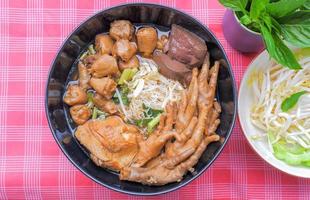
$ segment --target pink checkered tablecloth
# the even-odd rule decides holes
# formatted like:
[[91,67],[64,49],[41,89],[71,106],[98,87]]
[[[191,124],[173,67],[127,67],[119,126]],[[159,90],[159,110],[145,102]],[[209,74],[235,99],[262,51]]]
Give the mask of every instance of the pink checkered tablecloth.
[[[121,194],[105,188],[93,182],[76,169],[61,152],[53,138],[45,117],[44,102],[45,86],[50,66],[53,59],[66,36],[87,17],[98,11],[111,6],[132,1],[115,0],[0,0],[0,42],[1,46],[0,53],[0,199],[137,199],[144,198]],[[214,163],[204,174],[188,185],[177,191],[152,198],[155,199],[282,199],[310,199],[310,180],[298,178],[285,174],[268,165],[253,152],[242,133],[239,122],[237,122],[231,137],[225,149]],[[224,9],[216,0],[154,0],[149,2],[162,4],[179,9],[193,16],[205,24],[213,31],[224,47],[230,60],[238,86],[246,67],[255,55],[243,55],[232,49],[224,39],[221,25]]]

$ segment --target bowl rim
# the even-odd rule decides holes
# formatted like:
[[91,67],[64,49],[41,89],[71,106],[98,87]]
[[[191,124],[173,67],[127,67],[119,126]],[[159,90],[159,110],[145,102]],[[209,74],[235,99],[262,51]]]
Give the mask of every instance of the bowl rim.
[[[132,195],[143,196],[150,196],[159,195],[175,191],[185,186],[197,178],[208,169],[221,153],[226,145],[232,133],[236,120],[238,100],[237,95],[236,83],[231,64],[222,45],[219,40],[215,37],[214,33],[205,25],[197,19],[190,15],[180,10],[165,5],[150,3],[125,3],[112,6],[99,10],[80,22],[68,35],[68,36],[64,38],[62,43],[58,49],[51,64],[48,72],[48,76],[46,84],[45,97],[45,115],[48,122],[49,129],[51,130],[53,137],[61,151],[74,166],[87,177],[96,183],[107,188],[120,193]],[[232,121],[226,135],[225,140],[219,148],[209,163],[203,167],[201,171],[188,180],[183,182],[176,186],[172,188],[156,192],[134,192],[117,188],[102,182],[88,173],[84,170],[71,158],[70,154],[66,152],[57,138],[55,131],[52,127],[52,123],[49,115],[48,104],[48,88],[51,77],[51,72],[54,71],[56,60],[60,53],[63,49],[69,38],[81,29],[82,25],[104,12],[115,9],[121,8],[128,6],[153,6],[159,8],[168,9],[187,17],[192,21],[196,22],[199,26],[209,33],[214,39],[216,44],[221,50],[225,59],[226,59],[228,66],[228,70],[232,80],[232,84],[234,108],[232,117]]]
[[267,50],[266,49],[262,51],[257,55],[252,60],[247,67],[247,68],[244,73],[242,80],[241,79],[238,95],[238,120],[243,134],[245,137],[249,145],[252,149],[259,157],[261,159],[267,163],[274,168],[286,174],[291,176],[300,178],[309,179],[310,177],[302,176],[301,175],[282,168],[280,168],[274,163],[270,160],[266,159],[261,152],[262,151],[258,148],[254,146],[254,142],[252,142],[250,136],[246,133],[245,122],[246,120],[240,117],[240,113],[241,105],[239,105],[241,101],[239,101],[242,97],[241,96],[241,91],[245,90],[246,86],[246,82],[249,75],[251,71],[254,67],[253,68],[253,63],[256,62],[257,59],[264,54],[268,54]]

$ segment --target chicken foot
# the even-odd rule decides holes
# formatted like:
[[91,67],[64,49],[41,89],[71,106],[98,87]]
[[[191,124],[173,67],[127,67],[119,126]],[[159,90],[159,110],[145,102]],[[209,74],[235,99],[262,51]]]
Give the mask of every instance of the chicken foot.
[[139,167],[143,166],[146,162],[160,154],[161,150],[167,142],[167,141],[172,139],[173,138],[177,138],[175,139],[180,140],[179,136],[176,132],[172,131],[172,130],[174,118],[175,103],[171,103],[167,105],[166,110],[166,115],[162,115],[161,117],[159,126],[158,126],[156,131],[150,135],[147,139],[142,141],[139,144],[139,148],[140,146],[138,153],[132,166]]
[[168,160],[159,165],[152,168],[130,167],[126,167],[121,170],[120,175],[120,179],[123,180],[133,181],[148,185],[164,185],[171,182],[177,182],[181,181],[185,173],[189,170],[196,164],[209,143],[220,140],[218,135],[213,135],[207,137],[202,140],[197,149],[186,161],[182,162],[174,168],[170,169],[166,167],[166,163],[172,161]]

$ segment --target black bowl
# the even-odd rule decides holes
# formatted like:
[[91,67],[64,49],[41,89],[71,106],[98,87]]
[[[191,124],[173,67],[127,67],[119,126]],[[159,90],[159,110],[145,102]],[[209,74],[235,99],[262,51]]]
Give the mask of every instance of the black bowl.
[[[129,4],[113,7],[102,11],[94,15],[78,26],[62,45],[53,63],[49,74],[46,92],[46,112],[50,128],[56,141],[63,152],[74,165],[87,176],[98,183],[113,190],[129,194],[144,195],[155,195],[173,191],[187,184],[196,178],[206,170],[218,156],[226,143],[231,133],[234,124],[236,112],[236,89],[233,76],[229,62],[221,45],[209,29],[192,17],[180,11],[164,6],[149,4]],[[224,142],[212,143],[204,153],[195,167],[195,173],[187,173],[181,182],[173,183],[162,186],[147,186],[137,183],[124,181],[120,181],[116,173],[97,167],[89,158],[87,152],[74,137],[74,125],[67,112],[67,108],[63,103],[62,97],[65,91],[65,87],[73,72],[76,68],[76,61],[79,56],[93,40],[96,34],[108,31],[110,22],[117,19],[127,19],[136,24],[151,24],[156,26],[160,29],[167,30],[173,24],[178,24],[198,35],[206,41],[211,57],[212,64],[216,60],[221,60],[221,65],[218,80],[217,97],[222,107],[222,112],[220,117],[221,123],[216,133],[225,138]]]

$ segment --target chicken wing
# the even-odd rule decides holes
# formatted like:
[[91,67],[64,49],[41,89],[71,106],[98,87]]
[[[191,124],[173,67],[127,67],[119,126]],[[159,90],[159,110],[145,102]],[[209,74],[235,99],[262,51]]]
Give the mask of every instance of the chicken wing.
[[111,99],[112,96],[116,89],[117,85],[117,84],[114,80],[108,77],[103,77],[105,78],[91,78],[89,84],[90,82],[90,85],[97,93],[101,95],[107,99]]
[[91,64],[90,72],[94,78],[101,78],[107,76],[113,76],[119,74],[119,72],[116,58],[115,58],[112,56],[105,54],[96,59],[92,65]]
[[136,43],[130,41],[125,39],[121,39],[117,41],[116,41],[112,49],[112,54],[113,56],[121,58],[124,62],[128,62],[136,53],[137,49],[137,47]]
[[107,54],[111,54],[112,49],[114,42],[110,36],[105,34],[97,34],[95,38],[95,48],[98,54],[99,53],[101,55]]
[[109,35],[115,40],[125,39],[130,40],[132,39],[134,31],[134,28],[130,21],[126,20],[116,20],[110,24],[110,26]]
[[87,101],[87,95],[86,93],[80,86],[76,85],[69,85],[63,99],[66,104],[70,106],[76,105],[79,104],[85,104]]
[[91,112],[90,108],[86,105],[75,105],[71,107],[70,108],[70,114],[73,120],[76,124],[81,125],[85,123],[90,117],[91,116]]
[[152,27],[143,27],[138,30],[136,34],[138,47],[139,52],[141,52],[144,57],[150,57],[156,47],[158,38],[156,29]]

